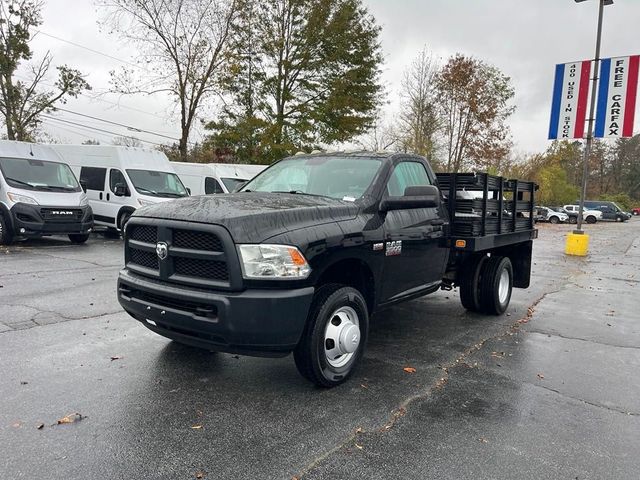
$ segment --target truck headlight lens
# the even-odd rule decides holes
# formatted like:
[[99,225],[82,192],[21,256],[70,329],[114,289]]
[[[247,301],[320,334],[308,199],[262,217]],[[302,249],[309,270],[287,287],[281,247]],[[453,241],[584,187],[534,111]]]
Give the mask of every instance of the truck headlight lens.
[[11,201],[15,203],[23,203],[27,204],[38,205],[38,203],[34,198],[27,196],[10,192],[6,192]]
[[86,195],[84,193],[80,198],[79,205],[82,206],[87,206],[88,204],[88,199]]
[[139,197],[138,202],[142,207],[146,206],[155,205],[156,203],[156,202],[144,199],[140,199]]
[[309,276],[311,269],[303,255],[296,247],[284,245],[272,245],[266,244],[258,245],[249,244],[238,246],[243,272],[244,279],[280,279],[284,278],[299,279],[303,279]]

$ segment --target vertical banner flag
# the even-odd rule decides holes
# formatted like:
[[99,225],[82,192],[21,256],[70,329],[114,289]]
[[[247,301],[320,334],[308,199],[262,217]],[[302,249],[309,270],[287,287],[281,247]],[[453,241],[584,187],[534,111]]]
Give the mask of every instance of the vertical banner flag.
[[629,137],[633,136],[634,119],[638,86],[638,78],[640,55],[610,58],[601,60],[600,78],[596,118],[595,137]]
[[589,84],[591,68],[591,61],[584,61],[556,65],[549,133],[548,139],[581,139],[584,135]]

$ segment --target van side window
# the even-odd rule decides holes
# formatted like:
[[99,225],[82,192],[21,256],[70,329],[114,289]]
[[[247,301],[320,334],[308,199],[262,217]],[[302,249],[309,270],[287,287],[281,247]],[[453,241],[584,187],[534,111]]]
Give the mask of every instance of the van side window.
[[206,177],[205,180],[205,194],[216,194],[225,193],[218,181],[214,178],[210,177]]
[[397,164],[390,178],[387,187],[389,196],[403,196],[406,188],[412,186],[427,186],[432,185],[432,183],[423,164],[413,161],[407,161]]
[[106,170],[105,168],[87,167],[82,167],[80,174],[80,181],[86,183],[87,190],[92,190],[103,191],[105,184]]
[[113,193],[115,193],[115,189],[116,185],[121,184],[127,187],[127,183],[123,174],[120,170],[114,169],[110,170],[109,180],[110,188]]

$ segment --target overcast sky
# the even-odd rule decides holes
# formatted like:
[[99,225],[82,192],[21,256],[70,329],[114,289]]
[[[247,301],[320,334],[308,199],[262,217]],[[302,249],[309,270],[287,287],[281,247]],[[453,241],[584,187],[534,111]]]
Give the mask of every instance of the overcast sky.
[[[402,72],[424,45],[444,60],[456,52],[472,55],[496,66],[512,79],[516,91],[515,102],[517,109],[510,122],[517,152],[531,152],[546,149],[554,64],[593,58],[597,15],[597,0],[591,0],[578,4],[571,0],[363,0],[382,27],[382,44],[385,56],[383,79],[390,103],[387,114],[391,116],[397,111],[398,89]],[[109,71],[123,66],[123,62],[86,50],[91,49],[124,61],[135,61],[135,50],[97,25],[104,12],[96,8],[92,0],[46,0],[41,33],[33,41],[34,59],[50,50],[56,64],[66,64],[82,70],[94,91],[71,101],[63,108],[174,137],[178,137],[179,123],[170,101],[164,96],[123,96],[105,94],[93,99],[94,94],[109,91]],[[640,0],[615,0],[615,4],[605,8],[602,53],[603,57],[640,54]],[[114,134],[87,130],[81,127],[48,120],[45,126],[47,132],[60,141],[77,143],[91,137],[107,144]],[[71,122],[127,135],[126,129],[60,111],[56,116]],[[129,132],[142,140],[165,143],[168,139],[137,132]],[[200,141],[204,132],[199,127],[191,140]],[[640,131],[640,114],[636,113],[636,132]],[[68,41],[87,47],[81,49]]]

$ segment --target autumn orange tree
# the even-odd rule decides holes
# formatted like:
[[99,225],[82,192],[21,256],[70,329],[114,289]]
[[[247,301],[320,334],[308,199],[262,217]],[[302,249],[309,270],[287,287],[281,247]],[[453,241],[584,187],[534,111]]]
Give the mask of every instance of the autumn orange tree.
[[443,135],[443,150],[447,153],[442,165],[449,171],[459,171],[463,169],[476,168],[500,170],[510,151],[511,143],[510,130],[506,121],[516,108],[509,103],[515,94],[509,77],[505,76],[500,70],[480,60],[457,53],[445,64],[436,77],[435,82],[436,95]]

